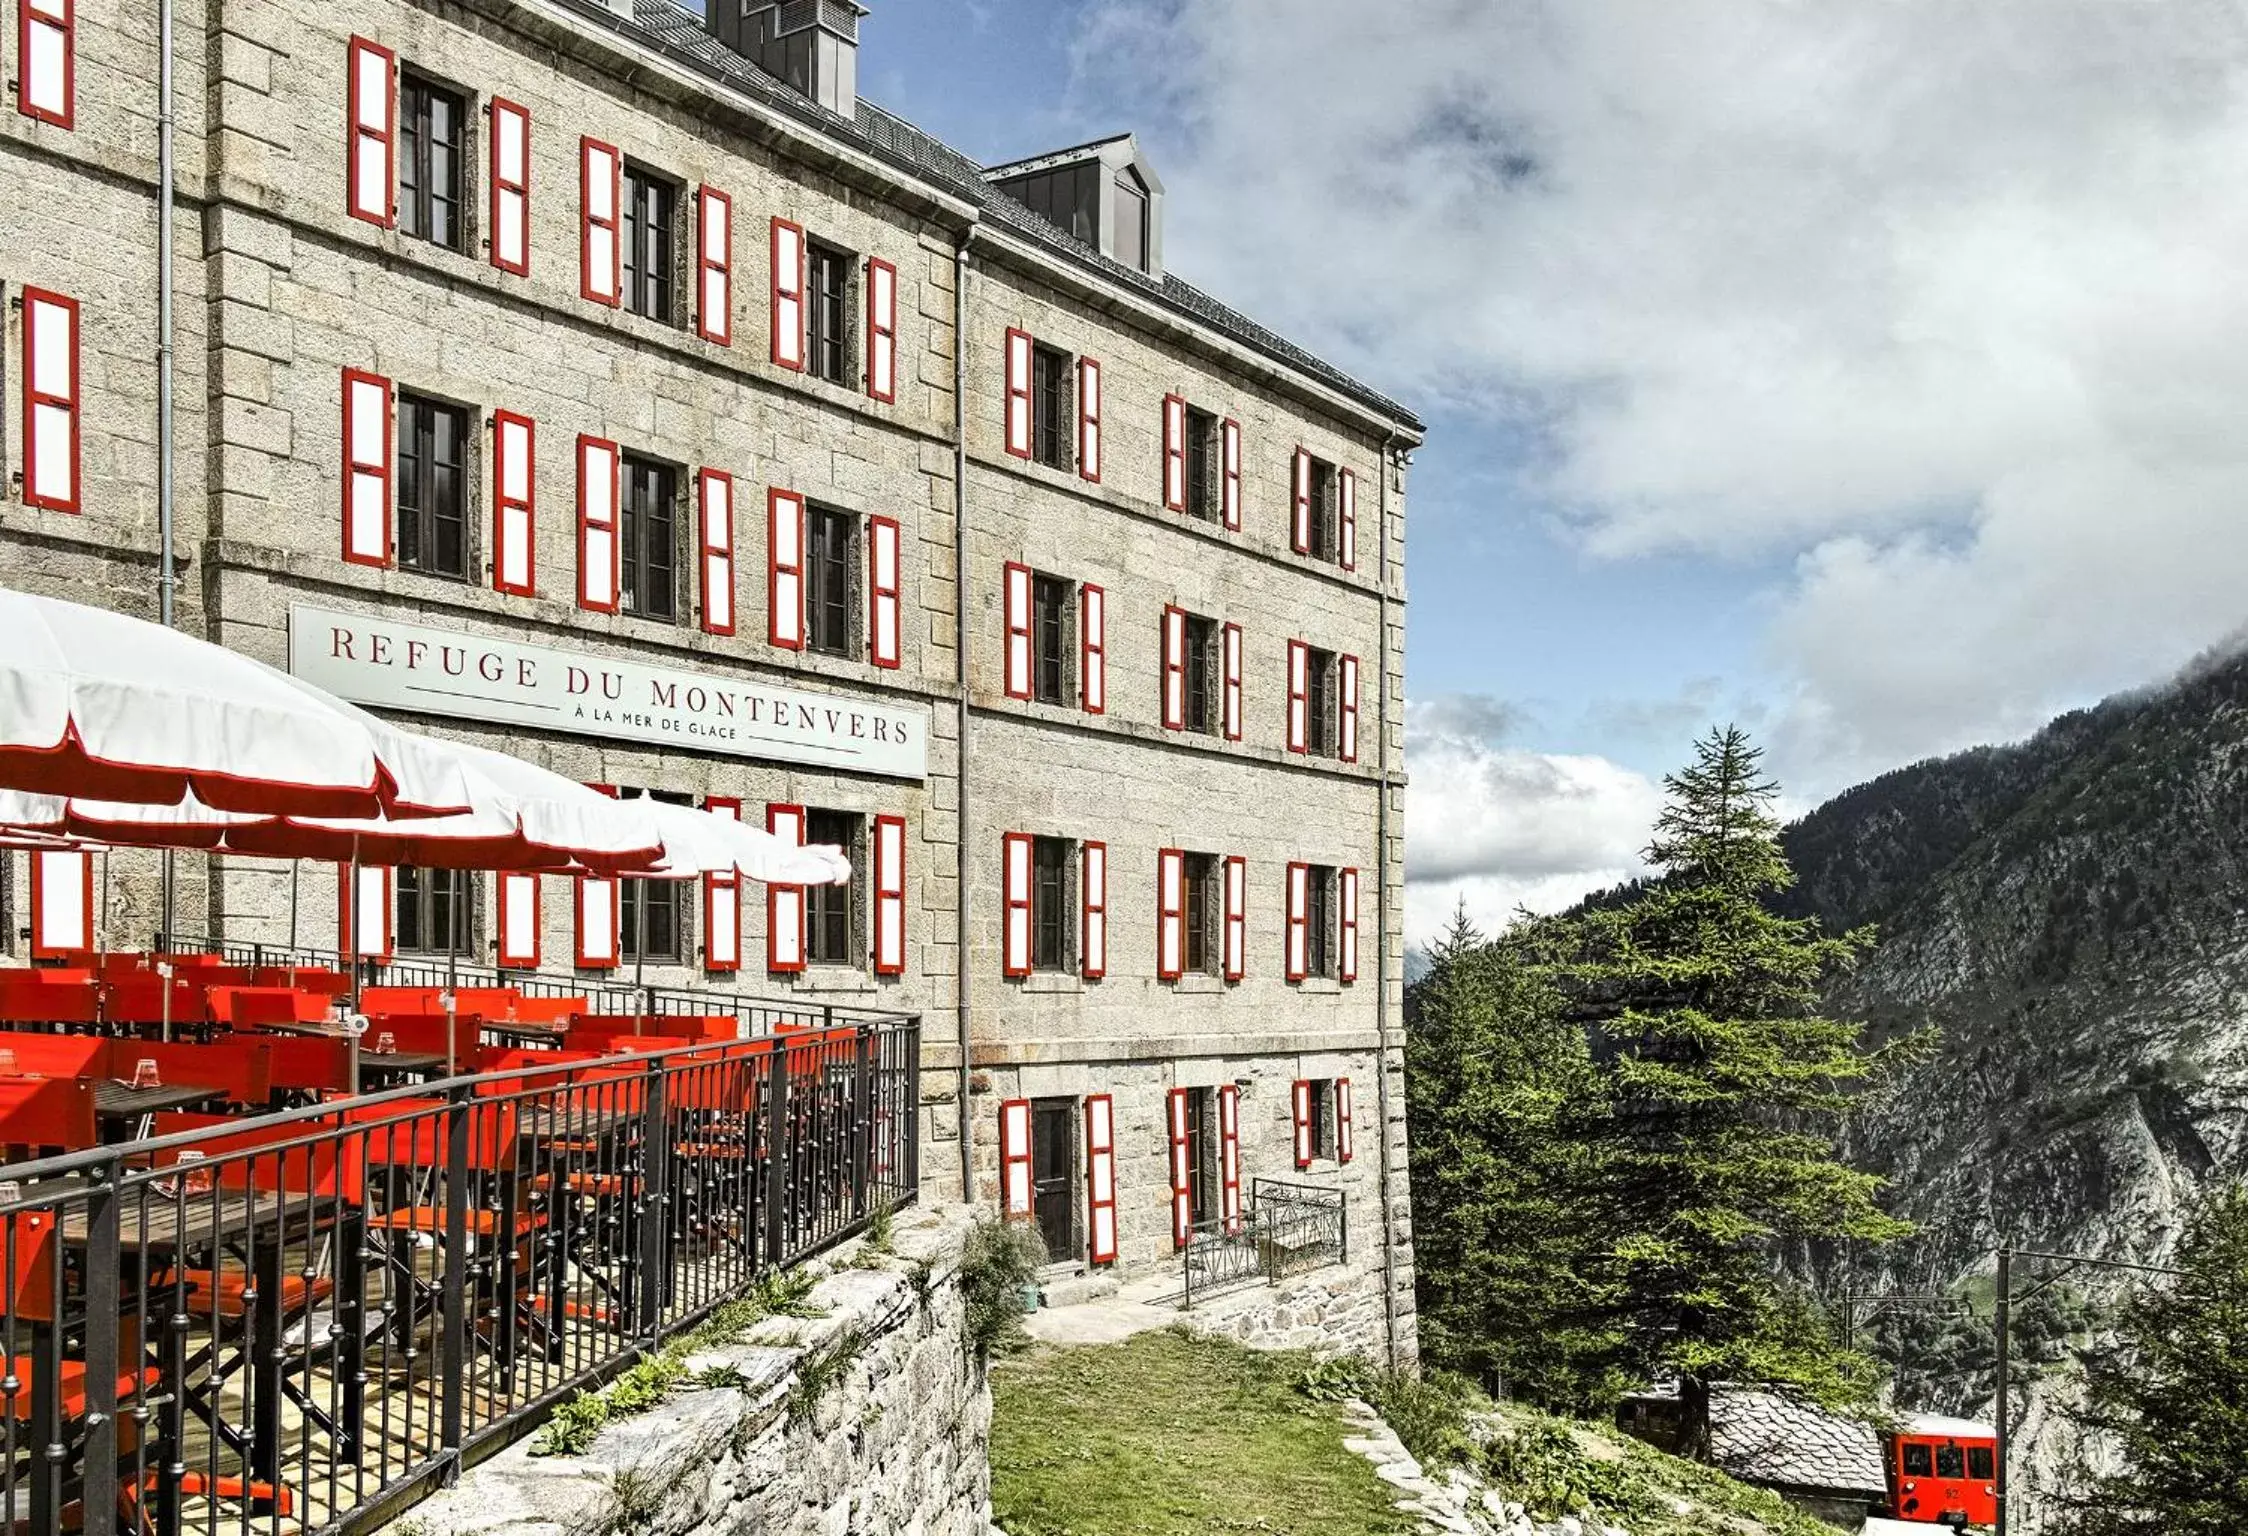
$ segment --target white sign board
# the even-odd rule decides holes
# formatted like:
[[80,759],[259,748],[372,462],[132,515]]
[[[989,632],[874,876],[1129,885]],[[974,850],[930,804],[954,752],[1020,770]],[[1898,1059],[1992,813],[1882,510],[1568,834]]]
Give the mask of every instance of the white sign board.
[[813,693],[411,624],[391,619],[298,604],[290,610],[290,674],[364,705],[749,758],[814,765],[911,780],[926,778],[930,714],[922,707]]

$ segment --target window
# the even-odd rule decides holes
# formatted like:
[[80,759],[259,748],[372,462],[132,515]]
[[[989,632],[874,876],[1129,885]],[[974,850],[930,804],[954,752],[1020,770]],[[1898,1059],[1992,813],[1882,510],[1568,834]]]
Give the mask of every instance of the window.
[[1909,1443],[1903,1447],[1903,1469],[1906,1476],[1925,1477],[1933,1475],[1933,1460],[1931,1447],[1925,1444]]
[[1338,480],[1336,466],[1315,458],[1310,461],[1310,511],[1308,553],[1319,559],[1332,561],[1338,558],[1337,530]]
[[1968,1476],[1973,1480],[1988,1482],[1994,1479],[1994,1452],[1991,1446],[1972,1446],[1967,1449]]
[[1958,1479],[1965,1476],[1963,1449],[1955,1444],[1947,1444],[1938,1448],[1936,1454],[1936,1476],[1945,1479]]
[[1034,970],[1067,971],[1072,965],[1071,949],[1075,926],[1070,897],[1070,871],[1073,864],[1073,845],[1066,839],[1040,837],[1033,840],[1031,908]]
[[1220,974],[1223,943],[1220,927],[1223,902],[1220,882],[1222,862],[1215,854],[1189,853],[1184,856],[1184,908],[1185,970],[1190,973]]
[[466,410],[401,392],[398,401],[397,559],[402,568],[458,579],[468,576],[465,452],[468,431]]
[[1116,225],[1112,253],[1115,259],[1144,272],[1150,269],[1149,230],[1149,200],[1147,191],[1136,172],[1128,168],[1115,177],[1114,202]]
[[1040,703],[1065,703],[1069,683],[1068,638],[1072,584],[1057,577],[1038,575],[1033,578],[1034,695]]
[[1336,939],[1334,931],[1337,873],[1333,867],[1314,866],[1309,869],[1306,883],[1305,972],[1309,976],[1333,978],[1336,974]]
[[856,939],[858,926],[856,895],[864,862],[860,848],[860,817],[854,814],[815,810],[807,812],[805,843],[838,846],[851,862],[854,874],[849,882],[806,887],[807,960],[813,964],[857,966],[860,962],[861,948]]
[[806,646],[812,651],[838,656],[854,655],[853,592],[857,563],[854,557],[854,518],[846,513],[815,507],[806,511],[808,545]]
[[622,250],[623,304],[631,311],[669,324],[673,319],[676,186],[630,164],[622,172],[624,235]]
[[1075,424],[1071,412],[1071,359],[1066,352],[1036,344],[1032,350],[1032,457],[1039,463],[1059,470],[1074,467],[1073,438]]
[[1001,181],[996,186],[1028,207],[1035,213],[1086,244],[1096,242],[1097,190],[1101,166],[1096,159]]
[[394,944],[398,951],[476,956],[473,918],[475,880],[468,871],[422,869],[403,865],[396,870]]
[[1336,654],[1313,648],[1308,650],[1306,667],[1307,713],[1307,748],[1313,755],[1332,756],[1337,754],[1336,701]]
[[677,617],[676,568],[676,472],[672,467],[629,456],[623,458],[621,521],[621,604],[626,612],[649,618],[673,620]]
[[1334,1110],[1335,1085],[1333,1080],[1312,1080],[1308,1086],[1309,1144],[1313,1157],[1334,1160],[1337,1154],[1335,1141],[1336,1121]]
[[1219,652],[1221,626],[1214,620],[1191,614],[1185,617],[1185,687],[1183,703],[1186,729],[1207,734],[1217,732],[1220,718],[1217,688],[1223,664]]
[[464,248],[463,203],[463,125],[467,109],[462,96],[407,73],[402,78],[399,130],[401,137],[398,173],[398,226],[403,232],[456,251]]
[[[621,930],[618,954],[622,960],[683,964],[689,951],[685,926],[691,882],[626,878],[619,882]],[[692,795],[648,790],[619,789],[620,799],[646,798],[673,805],[693,806]]]
[[1214,1090],[1204,1087],[1186,1090],[1186,1141],[1190,1220],[1196,1227],[1218,1220],[1220,1202],[1218,1148],[1218,1129]]
[[809,370],[818,377],[839,384],[856,384],[849,371],[852,354],[849,335],[851,258],[843,252],[808,241],[806,262],[809,299]]
[[1218,521],[1221,515],[1220,423],[1213,414],[1189,406],[1186,413],[1187,485],[1189,514],[1204,521]]

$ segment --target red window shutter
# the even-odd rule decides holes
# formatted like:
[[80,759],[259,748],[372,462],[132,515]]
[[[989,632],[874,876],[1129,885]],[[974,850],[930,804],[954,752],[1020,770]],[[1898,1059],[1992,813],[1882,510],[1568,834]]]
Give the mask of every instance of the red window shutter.
[[1304,641],[1292,640],[1288,642],[1287,665],[1288,706],[1286,746],[1288,751],[1299,754],[1308,751],[1308,647]]
[[346,172],[348,215],[387,228],[394,224],[395,212],[393,193],[395,170],[396,106],[395,53],[367,39],[353,36],[348,52]]
[[698,505],[701,627],[705,632],[724,636],[736,633],[736,589],[734,563],[734,481],[728,473],[706,467],[699,472],[697,481]]
[[1221,1215],[1225,1230],[1229,1235],[1238,1233],[1242,1226],[1241,1175],[1239,1140],[1239,1090],[1234,1084],[1223,1084],[1218,1090],[1221,1191]]
[[342,371],[343,521],[343,559],[347,562],[380,567],[390,564],[392,545],[392,417],[390,383],[385,377],[348,367]]
[[1230,418],[1221,423],[1221,518],[1223,526],[1229,531],[1239,532],[1242,525],[1242,439],[1240,422]]
[[1295,1165],[1300,1170],[1309,1167],[1314,1157],[1311,1117],[1312,1084],[1307,1080],[1298,1079],[1292,1085],[1291,1100],[1293,1120],[1293,1140]]
[[1352,470],[1345,468],[1338,473],[1338,543],[1339,563],[1344,570],[1356,570],[1357,552],[1355,510],[1356,476]]
[[62,958],[93,950],[98,942],[93,910],[93,856],[81,851],[39,851],[33,852],[31,902],[32,956],[36,959]]
[[1117,1257],[1117,1234],[1113,1099],[1109,1094],[1092,1094],[1085,1099],[1086,1157],[1088,1196],[1088,1258],[1093,1265],[1113,1263]]
[[1180,850],[1164,849],[1159,852],[1158,889],[1157,975],[1160,980],[1177,980],[1184,970],[1184,855]]
[[1337,1151],[1337,1162],[1349,1163],[1354,1157],[1354,1105],[1350,1078],[1343,1077],[1335,1080]]
[[1105,843],[1088,841],[1081,845],[1081,968],[1084,979],[1097,980],[1105,977],[1106,957],[1107,878],[1106,873],[1107,850]]
[[1010,833],[1002,835],[1002,973],[1009,978],[1028,976],[1032,969],[1032,871],[1032,839],[1028,834]]
[[771,222],[770,245],[771,295],[770,314],[772,363],[790,371],[802,371],[805,362],[806,338],[806,314],[804,300],[806,253],[804,232],[801,226],[776,216]]
[[1010,698],[1028,700],[1033,692],[1032,645],[1032,576],[1029,567],[1009,561],[1003,570],[1003,615],[1005,626],[1003,673],[1005,693]]
[[1011,328],[1006,332],[1004,366],[1005,396],[1004,436],[1006,453],[1026,460],[1031,457],[1033,418],[1031,394],[1032,380],[1032,339],[1026,332]]
[[869,659],[876,667],[894,669],[902,665],[901,544],[899,524],[892,518],[877,515],[868,517],[869,603]]
[[614,147],[585,136],[581,141],[581,297],[612,307],[621,303],[621,155]]
[[1163,504],[1168,511],[1183,512],[1187,506],[1186,443],[1186,403],[1182,396],[1172,394],[1164,396],[1162,421],[1163,487]]
[[[782,974],[803,972],[806,965],[805,925],[807,902],[803,885],[767,884],[768,971]],[[800,804],[769,804],[767,808],[768,831],[786,841],[802,847],[806,828],[806,812]]]
[[1291,526],[1291,546],[1298,554],[1309,554],[1311,547],[1311,457],[1307,451],[1299,447],[1295,452],[1292,471],[1293,503]]
[[898,301],[896,269],[890,262],[869,257],[866,277],[868,310],[866,379],[869,396],[878,402],[891,403],[896,399]]
[[489,196],[490,260],[495,268],[520,276],[529,275],[530,115],[525,107],[495,95],[490,106]]
[[699,188],[697,198],[697,333],[704,339],[722,346],[731,345],[731,271],[733,256],[731,201],[727,194],[707,184]]
[[80,308],[77,301],[45,290],[27,287],[21,292],[23,347],[23,498],[28,506],[73,513],[81,510],[81,439]]
[[1193,1233],[1191,1172],[1192,1152],[1189,1141],[1189,1089],[1174,1089],[1166,1094],[1166,1113],[1169,1142],[1169,1176],[1174,1247],[1182,1250],[1191,1243]]
[[1243,635],[1239,625],[1227,623],[1221,633],[1222,657],[1222,687],[1221,720],[1224,738],[1230,741],[1243,740]]
[[389,960],[393,952],[393,931],[394,871],[387,867],[359,867],[357,891],[352,890],[350,865],[338,865],[339,948],[347,959]]
[[1286,883],[1285,976],[1289,982],[1300,982],[1305,978],[1308,968],[1308,896],[1309,866],[1303,863],[1293,862],[1287,866]]
[[1176,606],[1166,606],[1162,615],[1161,644],[1161,718],[1164,729],[1179,730],[1184,729],[1187,658],[1186,653],[1186,613]]
[[998,1147],[999,1151],[1002,1215],[1009,1219],[1027,1219],[1032,1215],[1031,1106],[1027,1098],[1002,1101],[1000,1108]]
[[579,534],[579,607],[592,611],[615,613],[619,606],[619,541],[618,508],[621,463],[616,443],[580,434],[577,446]]
[[[741,960],[741,884],[738,872],[708,873],[703,879],[704,943],[704,968],[712,974],[730,974],[739,972]],[[709,796],[703,807],[710,814],[740,821],[741,801],[733,797]]]
[[1338,755],[1342,761],[1354,763],[1358,760],[1359,662],[1356,656],[1346,654],[1338,659]]
[[19,110],[26,116],[67,129],[74,127],[75,63],[75,23],[74,0],[21,0],[19,11]]
[[493,588],[502,593],[530,596],[536,594],[535,485],[535,423],[529,417],[501,409],[493,415]]
[[1338,873],[1338,978],[1343,983],[1354,983],[1358,974],[1359,895],[1360,882],[1359,870],[1346,867]]
[[[573,902],[574,962],[579,969],[611,969],[620,961],[621,887],[619,880],[582,875],[574,881]],[[618,792],[615,786],[595,783],[587,787],[616,799]]]
[[1081,478],[1095,484],[1101,481],[1102,439],[1101,364],[1093,358],[1082,357],[1078,366],[1078,402],[1079,406],[1078,461]]
[[1084,710],[1091,714],[1105,714],[1105,590],[1098,585],[1086,584],[1080,590],[1081,696]]
[[529,873],[502,873],[497,876],[497,964],[505,968],[537,969],[541,963],[540,877]]
[[1223,918],[1223,975],[1227,982],[1238,982],[1244,978],[1246,961],[1246,859],[1232,855],[1224,863]]
[[906,972],[906,822],[901,815],[884,815],[875,817],[873,847],[873,969],[876,975],[895,976]]
[[768,494],[769,610],[769,641],[774,647],[801,651],[804,637],[804,498],[793,492],[773,487]]

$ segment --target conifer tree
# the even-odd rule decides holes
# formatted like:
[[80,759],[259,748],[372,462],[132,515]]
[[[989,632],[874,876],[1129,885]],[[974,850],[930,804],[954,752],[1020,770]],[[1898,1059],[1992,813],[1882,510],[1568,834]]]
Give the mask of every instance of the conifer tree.
[[1781,1244],[1821,1239],[1891,1240],[1908,1230],[1878,1205],[1879,1179],[1845,1165],[1833,1138],[1856,1090],[1925,1046],[1921,1040],[1869,1053],[1856,1023],[1821,1017],[1817,999],[1871,947],[1871,932],[1824,936],[1815,921],[1777,918],[1765,902],[1792,881],[1770,806],[1777,791],[1744,733],[1727,727],[1701,741],[1693,765],[1665,780],[1670,796],[1646,855],[1661,877],[1626,905],[1535,925],[1522,935],[1567,1003],[1566,1015],[1591,1032],[1609,1101],[1594,1134],[1609,1285],[1604,1298],[1625,1369],[1680,1381],[1684,1453],[1707,1456],[1709,1390],[1714,1383],[1788,1386],[1831,1404],[1862,1395],[1874,1375],[1871,1361],[1838,1343],[1808,1300],[1784,1281],[1774,1259]]
[[2235,1536],[2248,1529],[2248,1188],[2234,1182],[2212,1195],[2190,1220],[2172,1263],[2183,1272],[2176,1280],[2139,1287],[2123,1305],[2116,1326],[2117,1345],[2088,1361],[2086,1402],[2075,1414],[2078,1425],[2121,1454],[2121,1471],[2077,1468],[2073,1492],[2060,1495],[2065,1536]]
[[1608,1373],[1614,1340],[1603,1333],[1591,1145],[1584,1131],[1597,1112],[1599,1088],[1583,1029],[1564,1017],[1558,994],[1504,942],[1486,941],[1462,909],[1430,951],[1430,970],[1409,992],[1406,1067],[1423,1356],[1508,1393],[1560,1410],[1603,1412],[1614,1403],[1619,1382]]

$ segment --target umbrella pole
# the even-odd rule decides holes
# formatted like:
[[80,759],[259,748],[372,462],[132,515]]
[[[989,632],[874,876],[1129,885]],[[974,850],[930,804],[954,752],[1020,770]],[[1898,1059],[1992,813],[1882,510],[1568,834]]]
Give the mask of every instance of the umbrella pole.
[[289,947],[291,951],[291,965],[295,963],[294,951],[298,948],[299,936],[299,877],[302,860],[292,859],[289,918]]
[[105,844],[100,851],[98,878],[101,889],[101,902],[97,919],[97,953],[99,961],[97,975],[106,975],[107,933],[110,914],[110,848]]
[[345,1022],[348,1045],[348,1088],[353,1097],[360,1092],[360,1038],[363,1028],[359,933],[360,929],[360,867],[358,843],[354,837],[345,896],[345,940],[350,977],[351,1017]]
[[[447,963],[447,982],[443,997],[447,1026],[447,1077],[456,1074],[457,976],[458,935],[461,921],[459,909],[449,909]],[[454,900],[458,902],[467,883],[463,881],[454,888]]]

